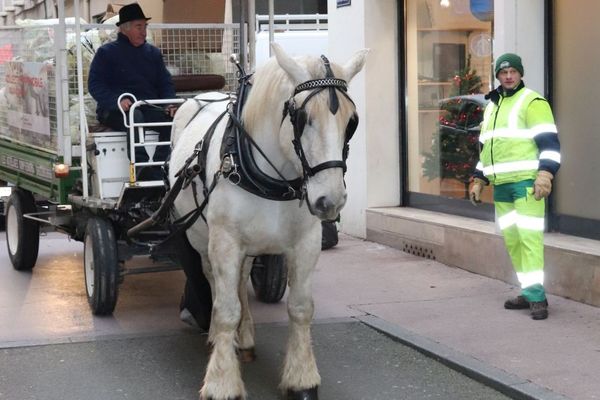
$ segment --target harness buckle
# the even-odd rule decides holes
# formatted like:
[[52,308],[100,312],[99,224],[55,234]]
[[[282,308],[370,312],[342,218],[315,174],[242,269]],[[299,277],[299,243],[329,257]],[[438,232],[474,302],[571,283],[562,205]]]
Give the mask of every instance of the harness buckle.
[[236,186],[240,184],[241,180],[240,174],[238,173],[237,164],[236,164],[232,154],[228,153],[223,157],[220,170],[221,175],[228,179],[229,183]]
[[203,138],[196,144],[195,149],[195,153],[197,154],[203,150],[204,140],[204,138]]
[[221,168],[221,173],[226,176],[230,173],[233,168],[234,168],[235,164],[234,160],[232,158],[231,154],[226,154],[222,161]]
[[301,208],[307,196],[306,197],[307,190],[306,181],[304,181],[301,188],[299,200],[299,208]]
[[238,186],[241,181],[241,177],[237,171],[237,168],[235,168],[233,172],[228,175],[227,178],[229,183],[235,186]]

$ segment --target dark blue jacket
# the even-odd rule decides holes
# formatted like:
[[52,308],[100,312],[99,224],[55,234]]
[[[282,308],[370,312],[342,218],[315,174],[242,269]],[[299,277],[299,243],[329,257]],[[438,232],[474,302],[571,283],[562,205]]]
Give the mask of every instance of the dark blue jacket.
[[89,92],[97,102],[97,115],[101,116],[104,111],[113,111],[118,109],[117,100],[120,95],[125,92],[133,93],[138,100],[149,99],[174,98],[176,94],[170,74],[166,68],[160,50],[154,46],[147,43],[135,48],[126,36],[119,32],[117,40],[101,46],[96,53],[90,67],[88,83]]

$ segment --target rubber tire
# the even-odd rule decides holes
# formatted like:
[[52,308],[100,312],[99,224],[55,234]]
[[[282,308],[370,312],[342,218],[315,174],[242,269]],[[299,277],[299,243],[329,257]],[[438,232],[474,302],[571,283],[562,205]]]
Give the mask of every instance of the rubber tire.
[[283,255],[261,255],[254,259],[250,276],[255,295],[258,300],[264,303],[276,303],[281,300],[285,292],[287,285],[287,278],[288,272],[286,263]]
[[114,311],[118,296],[119,274],[119,263],[116,237],[112,225],[108,220],[97,217],[92,217],[87,222],[84,240],[84,271],[86,291],[89,305],[94,315],[110,315]]
[[8,254],[14,269],[21,271],[28,271],[34,268],[37,260],[39,249],[39,222],[22,217],[24,214],[33,213],[37,211],[35,200],[31,192],[18,188],[13,190],[6,204],[6,234]]

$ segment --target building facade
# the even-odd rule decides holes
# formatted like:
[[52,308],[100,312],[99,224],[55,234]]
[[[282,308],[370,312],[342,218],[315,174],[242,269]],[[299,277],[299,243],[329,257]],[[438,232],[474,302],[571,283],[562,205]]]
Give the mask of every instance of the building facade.
[[562,166],[555,180],[547,214],[545,244],[545,287],[548,292],[600,307],[600,216],[594,200],[598,190],[594,179],[599,166],[595,156],[600,146],[594,138],[597,123],[591,103],[597,85],[593,75],[598,56],[592,49],[600,34],[592,19],[600,6],[586,0],[502,0],[380,0],[373,2],[353,0],[349,6],[338,7],[338,0],[329,0],[329,50],[333,60],[344,60],[358,48],[371,48],[365,68],[352,82],[350,91],[357,104],[361,122],[351,144],[347,182],[349,197],[341,218],[342,231],[401,249],[410,253],[518,285],[497,226],[491,201],[492,189],[487,187],[484,204],[474,208],[465,197],[469,170],[473,167],[481,110],[485,104],[483,94],[498,84],[493,78],[493,60],[501,54],[512,51],[521,55],[525,69],[524,80],[527,86],[545,95],[552,105],[561,143]]
[[[371,49],[366,67],[350,86],[359,107],[361,123],[351,145],[348,176],[349,201],[342,215],[342,231],[361,237],[367,236],[367,210],[380,207],[410,207],[490,221],[494,220],[490,189],[486,191],[485,203],[476,209],[465,199],[470,171],[477,156],[475,140],[484,100],[482,95],[496,85],[493,75],[493,58],[507,51],[519,53],[524,61],[526,85],[546,96],[553,106],[562,145],[562,167],[557,177],[549,208],[547,225],[549,230],[600,240],[600,212],[594,204],[600,188],[594,184],[599,167],[595,157],[600,145],[594,138],[597,122],[592,104],[595,92],[594,65],[598,56],[592,49],[600,33],[591,19],[600,9],[600,3],[583,0],[375,0],[313,0],[293,1],[276,1],[275,13],[329,13],[329,56],[335,60],[346,60],[354,51],[364,47]],[[6,0],[2,6],[11,10],[13,18],[56,18],[57,0]],[[192,0],[139,0],[154,22],[163,22],[165,10]],[[80,0],[82,16],[90,21],[102,18],[109,2],[105,0]],[[234,22],[242,3],[238,0],[194,0],[192,9],[197,10],[231,4]],[[255,1],[257,13],[267,13],[268,1]],[[73,7],[73,0],[64,2],[68,15]]]
[[525,69],[524,80],[527,86],[545,95],[552,103],[562,146],[562,167],[554,182],[547,223],[548,230],[600,240],[600,214],[594,200],[599,190],[594,183],[599,166],[596,156],[600,145],[594,138],[598,122],[592,104],[595,82],[592,76],[598,56],[591,49],[600,34],[590,17],[600,10],[600,4],[583,0],[503,0],[403,0],[353,1],[350,6],[338,7],[337,0],[329,0],[330,53],[334,59],[343,59],[359,47],[371,48],[364,74],[352,86],[352,94],[357,97],[362,119],[358,134],[352,144],[348,182],[349,202],[342,216],[343,231],[362,237],[366,236],[366,209],[381,207],[410,207],[490,221],[494,220],[491,188],[487,188],[484,206],[474,208],[467,199],[468,179],[478,157],[476,140],[482,111],[486,101],[482,96],[498,84],[493,75],[493,59],[504,52],[513,52],[521,55]]
[[[362,47],[371,49],[366,66],[351,82],[350,93],[355,101],[361,122],[351,142],[346,179],[349,195],[341,217],[341,230],[352,235],[391,245],[415,254],[509,282],[515,279],[499,233],[495,227],[491,188],[486,189],[484,204],[474,208],[466,198],[469,176],[477,159],[477,135],[486,100],[483,95],[496,85],[493,74],[493,60],[505,51],[521,54],[525,68],[524,80],[527,86],[545,95],[553,106],[562,146],[562,168],[556,177],[547,215],[546,255],[547,291],[600,306],[600,216],[595,199],[600,189],[594,182],[599,168],[596,155],[600,145],[594,138],[597,123],[592,103],[597,85],[593,75],[598,56],[593,49],[600,33],[592,19],[600,9],[600,3],[584,0],[327,0],[328,24],[328,57],[341,63]],[[139,0],[153,22],[179,22],[172,6],[187,4],[185,18],[199,12],[192,22],[208,22],[200,4],[212,4],[211,11],[227,21],[242,10],[246,0]],[[64,5],[68,16],[76,3],[87,20],[94,21],[103,16],[107,5],[106,1],[6,0],[13,10],[0,18],[4,23],[15,18],[54,18],[57,5]],[[289,11],[314,13],[323,10],[323,1],[296,1],[277,2],[275,13],[285,12],[283,5],[302,8]],[[265,3],[256,1],[257,13],[265,13]],[[9,56],[12,43],[8,43],[3,55]],[[215,59],[226,61],[222,53]],[[225,69],[223,74],[234,76]]]

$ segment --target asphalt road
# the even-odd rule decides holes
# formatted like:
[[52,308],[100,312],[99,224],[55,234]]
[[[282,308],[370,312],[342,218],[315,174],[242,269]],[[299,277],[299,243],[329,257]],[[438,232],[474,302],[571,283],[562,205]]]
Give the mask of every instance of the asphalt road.
[[[62,400],[165,399],[172,400],[197,398],[208,354],[205,335],[189,331],[155,336],[110,337],[87,342],[8,348],[0,350],[0,400]],[[326,400],[419,400],[425,399],[464,400],[500,400],[509,398],[376,331],[362,323],[348,320],[313,324],[314,345],[322,380],[320,398]],[[272,400],[283,399],[277,388],[287,329],[283,324],[259,324],[257,328],[257,361],[242,367],[249,400]]]

